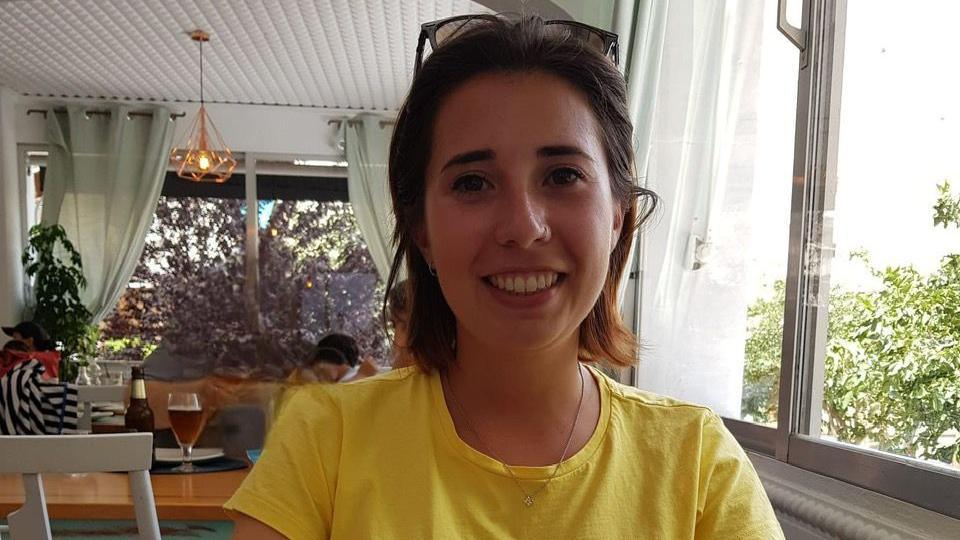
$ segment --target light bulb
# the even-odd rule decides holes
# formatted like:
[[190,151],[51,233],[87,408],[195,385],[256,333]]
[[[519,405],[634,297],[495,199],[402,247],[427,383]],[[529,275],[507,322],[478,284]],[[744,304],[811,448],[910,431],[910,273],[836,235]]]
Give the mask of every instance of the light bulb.
[[207,171],[210,167],[210,159],[205,153],[201,153],[198,159],[198,165],[201,171]]

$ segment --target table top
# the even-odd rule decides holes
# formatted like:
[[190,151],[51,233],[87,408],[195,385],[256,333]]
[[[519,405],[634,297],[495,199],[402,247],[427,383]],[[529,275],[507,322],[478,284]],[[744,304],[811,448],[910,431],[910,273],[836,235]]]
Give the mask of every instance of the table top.
[[[122,473],[90,473],[77,475],[63,474],[43,474],[44,488],[50,519],[134,519],[134,513],[130,492],[128,476]],[[222,506],[238,487],[250,469],[243,470],[196,474],[178,474],[150,475],[159,520],[229,520]],[[5,516],[23,504],[23,487],[20,475],[0,474],[0,516]]]

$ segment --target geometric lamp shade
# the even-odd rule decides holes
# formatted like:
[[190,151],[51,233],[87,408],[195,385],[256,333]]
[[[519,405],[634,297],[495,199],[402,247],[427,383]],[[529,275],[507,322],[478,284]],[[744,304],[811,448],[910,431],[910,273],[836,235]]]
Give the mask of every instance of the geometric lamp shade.
[[199,182],[225,182],[231,175],[237,163],[222,137],[206,111],[204,101],[203,68],[203,43],[208,42],[211,37],[204,31],[199,29],[190,32],[191,39],[199,44],[200,103],[199,112],[186,132],[186,143],[175,148],[171,152],[170,159],[176,167],[179,177]]
[[237,162],[231,151],[224,142],[221,135],[207,113],[202,102],[198,113],[188,129],[186,136],[186,144],[180,145],[172,150],[170,158],[177,169],[177,176],[199,182],[211,182],[222,183],[230,177],[236,166]]

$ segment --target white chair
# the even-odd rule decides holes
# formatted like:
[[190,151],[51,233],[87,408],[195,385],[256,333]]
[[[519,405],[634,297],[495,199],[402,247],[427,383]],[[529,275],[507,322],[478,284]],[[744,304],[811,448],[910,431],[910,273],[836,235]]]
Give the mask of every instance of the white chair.
[[153,435],[149,433],[125,433],[120,434],[84,435],[14,436],[0,436],[0,473],[18,473],[22,475],[25,494],[25,505],[7,516],[8,527],[12,540],[48,540],[52,539],[41,474],[46,473],[128,472],[140,539],[161,540],[149,472],[151,464]]
[[86,385],[77,387],[77,403],[82,405],[82,411],[81,415],[78,419],[78,429],[89,433],[92,429],[92,424],[93,402],[114,402],[123,403],[128,389],[128,385],[95,385],[91,386]]

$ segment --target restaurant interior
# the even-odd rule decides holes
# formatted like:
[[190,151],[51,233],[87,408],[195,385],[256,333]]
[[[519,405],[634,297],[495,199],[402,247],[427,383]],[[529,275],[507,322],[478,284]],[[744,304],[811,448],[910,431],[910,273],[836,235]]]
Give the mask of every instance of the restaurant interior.
[[[937,343],[902,355],[871,371],[895,346],[859,345],[862,336],[884,336],[879,315],[862,324],[854,315],[887,298],[881,289],[830,286],[874,277],[846,270],[840,250],[870,242],[844,238],[848,209],[881,203],[865,195],[848,204],[836,186],[848,112],[857,90],[858,50],[901,49],[859,29],[880,17],[838,0],[10,0],[0,2],[0,325],[0,398],[0,538],[229,538],[234,527],[222,506],[248,474],[290,392],[303,384],[342,384],[403,366],[401,300],[384,296],[394,250],[387,159],[394,121],[412,79],[415,49],[422,23],[462,14],[520,12],[582,22],[617,33],[635,135],[637,181],[662,195],[664,207],[642,230],[620,289],[621,314],[643,344],[636,368],[603,370],[621,383],[711,406],[747,451],[788,539],[851,538],[960,538],[960,330],[940,321],[948,296],[900,309],[900,317],[930,311],[917,332]],[[935,258],[958,256],[960,217],[943,217],[928,234]],[[956,155],[944,149],[944,172],[931,166],[930,196],[919,204],[926,229],[937,183],[960,168]],[[952,99],[936,125],[937,137],[960,144],[960,110]],[[886,272],[914,264],[930,277],[948,268],[923,270],[922,253],[909,261],[882,262]],[[841,339],[827,312],[847,314],[852,337]],[[946,182],[937,207],[943,216],[960,201]],[[914,364],[930,349],[938,360],[926,371]],[[957,271],[937,289],[960,292]],[[871,409],[886,402],[912,402],[909,408]],[[899,351],[925,341],[918,337],[896,341]],[[888,376],[916,369],[906,382]],[[875,11],[899,11],[881,1]]]

